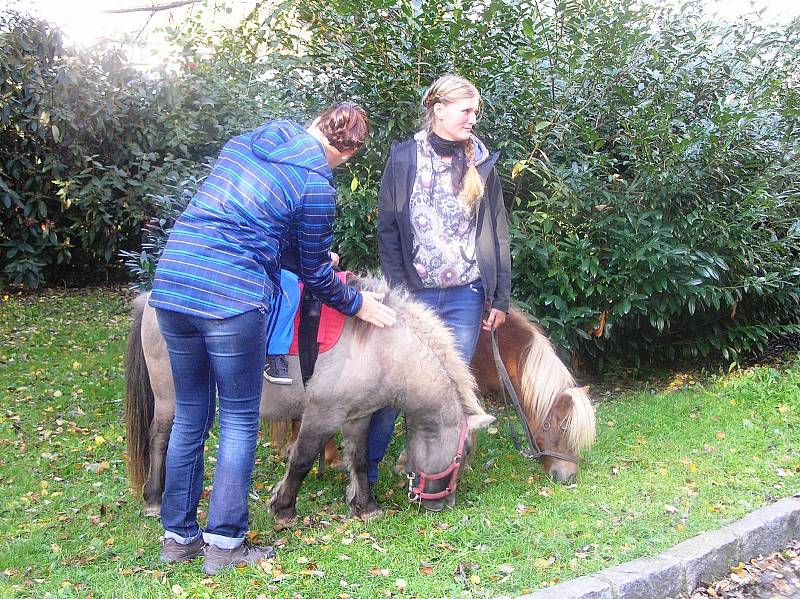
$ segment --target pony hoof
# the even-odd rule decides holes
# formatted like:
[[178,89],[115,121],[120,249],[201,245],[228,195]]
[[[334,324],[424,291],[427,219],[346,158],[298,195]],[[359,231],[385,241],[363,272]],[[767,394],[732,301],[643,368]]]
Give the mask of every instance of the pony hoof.
[[384,514],[383,510],[378,507],[373,508],[369,508],[361,513],[354,517],[364,522],[369,522],[369,521],[381,518]]
[[297,520],[297,515],[293,516],[275,517],[274,526],[275,530],[278,531],[294,526]]
[[143,508],[143,515],[146,517],[156,517],[156,518],[160,516],[160,505],[148,505]]

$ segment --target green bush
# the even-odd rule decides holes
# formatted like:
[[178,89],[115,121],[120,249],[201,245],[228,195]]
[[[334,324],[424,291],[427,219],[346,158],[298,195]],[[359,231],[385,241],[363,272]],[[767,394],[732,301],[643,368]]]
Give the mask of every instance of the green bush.
[[194,166],[184,152],[172,152],[161,144],[167,132],[158,122],[158,112],[167,106],[163,96],[168,93],[168,85],[153,81],[128,65],[119,51],[78,51],[66,48],[58,32],[44,22],[11,13],[0,15],[0,152],[4,158],[0,175],[0,244],[3,248],[2,268],[8,282],[33,287],[46,280],[91,280],[93,276],[103,276],[105,267],[116,261],[119,248],[133,245],[148,211],[147,195]]
[[[642,358],[711,355],[735,360],[740,352],[762,348],[770,336],[800,330],[798,239],[800,224],[798,149],[798,23],[780,30],[746,20],[732,26],[705,22],[691,8],[659,9],[630,0],[556,0],[546,3],[436,1],[390,3],[371,0],[312,1],[293,6],[283,16],[297,34],[284,39],[284,61],[296,56],[291,75],[296,96],[320,104],[347,97],[365,104],[376,128],[372,146],[353,166],[354,174],[376,187],[389,140],[408,137],[416,126],[421,91],[440,74],[454,71],[473,80],[484,93],[485,113],[477,132],[505,157],[500,166],[511,214],[515,296],[545,325],[557,344],[601,362],[604,356],[621,355],[635,363]],[[351,235],[360,222],[350,217],[339,236]],[[361,220],[360,235],[370,240],[372,222]]]
[[0,151],[4,160],[0,174],[0,245],[3,249],[0,265],[8,283],[30,287],[63,280],[84,284],[120,266],[120,250],[138,251],[142,226],[160,209],[154,200],[187,179],[202,176],[209,156],[215,156],[225,139],[243,127],[257,125],[271,114],[275,105],[263,97],[264,86],[252,82],[254,70],[234,69],[232,63],[193,62],[190,57],[178,61],[179,73],[144,74],[130,65],[119,51],[105,49],[81,50],[65,46],[58,31],[45,22],[11,12],[0,13]]
[[[374,127],[369,144],[338,177],[340,200],[335,243],[347,268],[376,268],[375,201],[390,142],[407,138],[417,128],[419,99],[425,87],[443,72],[456,72],[473,80],[483,92],[485,105],[477,133],[503,155],[499,167],[510,212],[515,296],[546,328],[558,345],[597,364],[612,356],[635,362],[646,359],[713,355],[736,361],[740,353],[763,347],[771,336],[800,331],[800,205],[798,147],[800,22],[779,29],[746,18],[733,25],[706,23],[691,7],[657,8],[634,0],[458,1],[313,0],[256,7],[238,26],[212,38],[205,29],[202,12],[171,33],[181,50],[178,73],[155,79],[138,78],[114,55],[65,59],[46,44],[26,42],[7,24],[11,44],[28,50],[5,53],[1,142],[11,159],[2,172],[3,245],[17,250],[2,266],[17,282],[67,260],[78,247],[98,265],[107,264],[117,249],[129,249],[128,262],[146,284],[176,208],[188,194],[226,138],[276,115],[303,120],[333,101],[349,99],[365,105]],[[60,94],[86,77],[93,78],[71,110],[82,109],[81,127],[52,107],[45,90]],[[49,214],[60,214],[54,240],[41,228]],[[145,246],[141,252],[135,240],[146,221]],[[70,232],[70,244],[62,249],[62,230]]]

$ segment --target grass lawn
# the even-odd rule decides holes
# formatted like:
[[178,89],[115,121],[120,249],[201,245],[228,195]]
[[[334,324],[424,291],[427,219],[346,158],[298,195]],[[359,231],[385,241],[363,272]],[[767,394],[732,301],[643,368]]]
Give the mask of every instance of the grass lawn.
[[[481,435],[473,468],[459,485],[457,508],[438,515],[422,512],[406,501],[402,479],[385,468],[378,494],[389,515],[367,524],[346,517],[344,474],[327,472],[321,481],[311,476],[302,489],[297,507],[302,519],[295,528],[275,533],[265,507],[271,486],[283,475],[284,467],[263,439],[259,444],[251,510],[252,538],[279,546],[278,557],[262,567],[231,570],[212,579],[201,576],[200,562],[163,567],[159,562],[160,522],[140,516],[140,501],[128,491],[124,461],[123,351],[128,325],[128,297],[115,290],[92,289],[80,292],[48,291],[36,296],[0,296],[0,595],[6,597],[472,597],[519,594],[641,556],[651,555],[704,530],[716,528],[774,500],[800,492],[800,357],[777,369],[764,367],[679,385],[673,389],[613,395],[598,407],[598,441],[583,463],[577,486],[552,485],[538,465],[516,455],[501,422]],[[399,436],[392,444],[393,456],[399,451]]]

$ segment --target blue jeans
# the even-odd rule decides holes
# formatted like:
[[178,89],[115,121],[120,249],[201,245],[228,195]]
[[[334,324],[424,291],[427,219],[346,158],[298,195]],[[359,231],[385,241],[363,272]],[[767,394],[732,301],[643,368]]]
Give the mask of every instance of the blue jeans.
[[[430,288],[414,291],[415,299],[433,309],[454,334],[456,347],[466,363],[470,364],[481,329],[481,320],[485,299],[483,285],[479,280],[468,285],[443,288]],[[391,407],[384,407],[375,412],[372,417],[368,434],[368,450],[369,454],[368,481],[373,484],[377,483],[379,463],[383,460],[390,441],[398,411]]]
[[[248,529],[248,493],[254,461],[259,425],[259,409],[265,348],[266,314],[258,309],[225,319],[206,319],[157,308],[158,323],[168,348],[176,395],[174,420],[167,451],[165,481],[161,512],[166,537],[181,543],[192,543],[202,533],[205,541],[225,549],[233,549],[241,544]],[[219,394],[219,446],[206,527],[202,532],[197,522],[197,508],[203,487],[204,467],[203,461],[204,447],[215,418],[217,390]]]

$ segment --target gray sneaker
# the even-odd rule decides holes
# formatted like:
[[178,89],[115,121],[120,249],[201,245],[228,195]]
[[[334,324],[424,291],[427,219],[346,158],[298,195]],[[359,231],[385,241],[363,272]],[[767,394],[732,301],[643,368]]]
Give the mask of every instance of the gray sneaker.
[[274,384],[285,385],[291,385],[293,381],[289,374],[289,369],[287,359],[282,355],[268,355],[266,359],[266,363],[264,371],[264,377],[270,382]]
[[212,544],[208,544],[205,549],[203,568],[204,573],[211,576],[215,575],[221,570],[228,567],[233,567],[242,564],[247,565],[254,564],[262,560],[270,559],[275,557],[275,550],[270,546],[253,546],[246,541],[241,545],[233,549],[222,549]]
[[205,543],[201,535],[196,540],[188,544],[182,544],[171,538],[162,539],[162,548],[160,556],[160,560],[167,563],[182,562],[190,561],[202,553],[205,546]]

